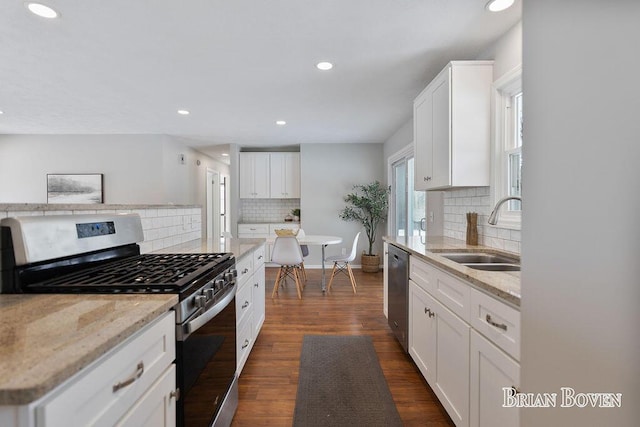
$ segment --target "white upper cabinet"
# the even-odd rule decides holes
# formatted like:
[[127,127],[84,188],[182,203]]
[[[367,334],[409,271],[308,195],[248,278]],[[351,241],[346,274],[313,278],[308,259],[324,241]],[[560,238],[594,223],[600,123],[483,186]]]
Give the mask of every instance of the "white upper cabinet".
[[292,198],[300,198],[300,152],[240,152],[240,198],[275,198],[279,199]]
[[270,198],[300,198],[300,155],[296,152],[279,152],[277,153],[270,153]]
[[455,187],[490,186],[490,120],[491,86],[493,78],[493,61],[453,61],[448,64],[414,101],[415,184],[415,190],[435,190]]
[[270,180],[269,153],[257,152],[242,152],[240,155],[240,163],[239,167],[240,175],[240,198],[269,198],[269,184]]

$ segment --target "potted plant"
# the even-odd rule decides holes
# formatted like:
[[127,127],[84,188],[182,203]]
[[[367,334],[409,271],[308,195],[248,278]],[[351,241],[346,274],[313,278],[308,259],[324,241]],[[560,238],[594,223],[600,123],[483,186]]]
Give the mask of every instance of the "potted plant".
[[291,214],[293,215],[293,220],[296,221],[300,221],[300,216],[301,210],[298,208],[291,210]]
[[346,221],[357,221],[361,222],[365,229],[369,244],[368,248],[368,252],[362,254],[362,261],[361,263],[363,272],[375,272],[379,271],[380,259],[379,255],[373,253],[373,247],[376,237],[377,228],[380,222],[386,220],[388,209],[388,199],[389,189],[377,181],[368,184],[352,186],[355,192],[346,195],[343,200],[348,204],[339,214],[340,218]]

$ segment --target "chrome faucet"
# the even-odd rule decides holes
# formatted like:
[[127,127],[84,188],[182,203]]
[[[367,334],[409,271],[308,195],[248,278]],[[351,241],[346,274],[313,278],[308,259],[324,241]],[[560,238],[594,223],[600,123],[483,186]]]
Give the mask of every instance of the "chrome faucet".
[[499,209],[506,201],[513,200],[517,200],[522,201],[521,197],[517,196],[508,196],[499,200],[496,204],[488,219],[488,223],[492,225],[496,225],[498,221],[498,217]]

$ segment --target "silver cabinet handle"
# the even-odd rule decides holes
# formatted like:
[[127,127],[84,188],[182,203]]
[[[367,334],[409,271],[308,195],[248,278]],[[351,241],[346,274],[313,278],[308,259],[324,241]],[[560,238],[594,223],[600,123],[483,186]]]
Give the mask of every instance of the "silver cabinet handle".
[[492,319],[490,314],[487,314],[486,317],[486,321],[491,325],[506,332],[507,330],[507,325],[494,322]]
[[248,268],[244,268],[246,269],[243,269],[242,274],[245,274],[249,271]]
[[243,309],[249,306],[249,302],[247,301],[245,301],[241,308]]
[[175,398],[175,399],[177,402],[180,398],[180,388],[176,388],[176,390],[170,392],[169,397],[171,398]]
[[254,286],[254,287],[258,288],[259,287],[259,283],[255,283]]
[[136,372],[130,377],[123,381],[119,382],[114,385],[113,386],[113,391],[114,393],[123,388],[128,386],[134,382],[136,380],[141,377],[144,372],[144,364],[141,360],[141,362],[139,362],[136,368]]
[[242,346],[242,349],[246,348],[249,344],[249,340],[247,339],[246,338]]
[[425,307],[425,314],[429,314],[428,315],[430,318],[435,317],[435,313],[428,308]]
[[258,259],[262,259],[263,257],[264,256],[260,255],[259,254]]

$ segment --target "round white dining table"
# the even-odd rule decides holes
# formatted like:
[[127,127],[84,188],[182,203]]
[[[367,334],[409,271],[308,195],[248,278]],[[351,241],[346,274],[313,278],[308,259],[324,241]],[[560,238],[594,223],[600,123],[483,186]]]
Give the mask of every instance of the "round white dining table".
[[[338,236],[324,235],[315,235],[307,234],[297,238],[299,244],[311,246],[312,245],[321,246],[322,252],[322,281],[321,279],[322,291],[325,292],[326,290],[325,263],[325,250],[326,246],[334,244],[338,244],[342,243],[342,238]],[[273,238],[268,238],[266,242],[272,243],[275,241],[275,237]]]

